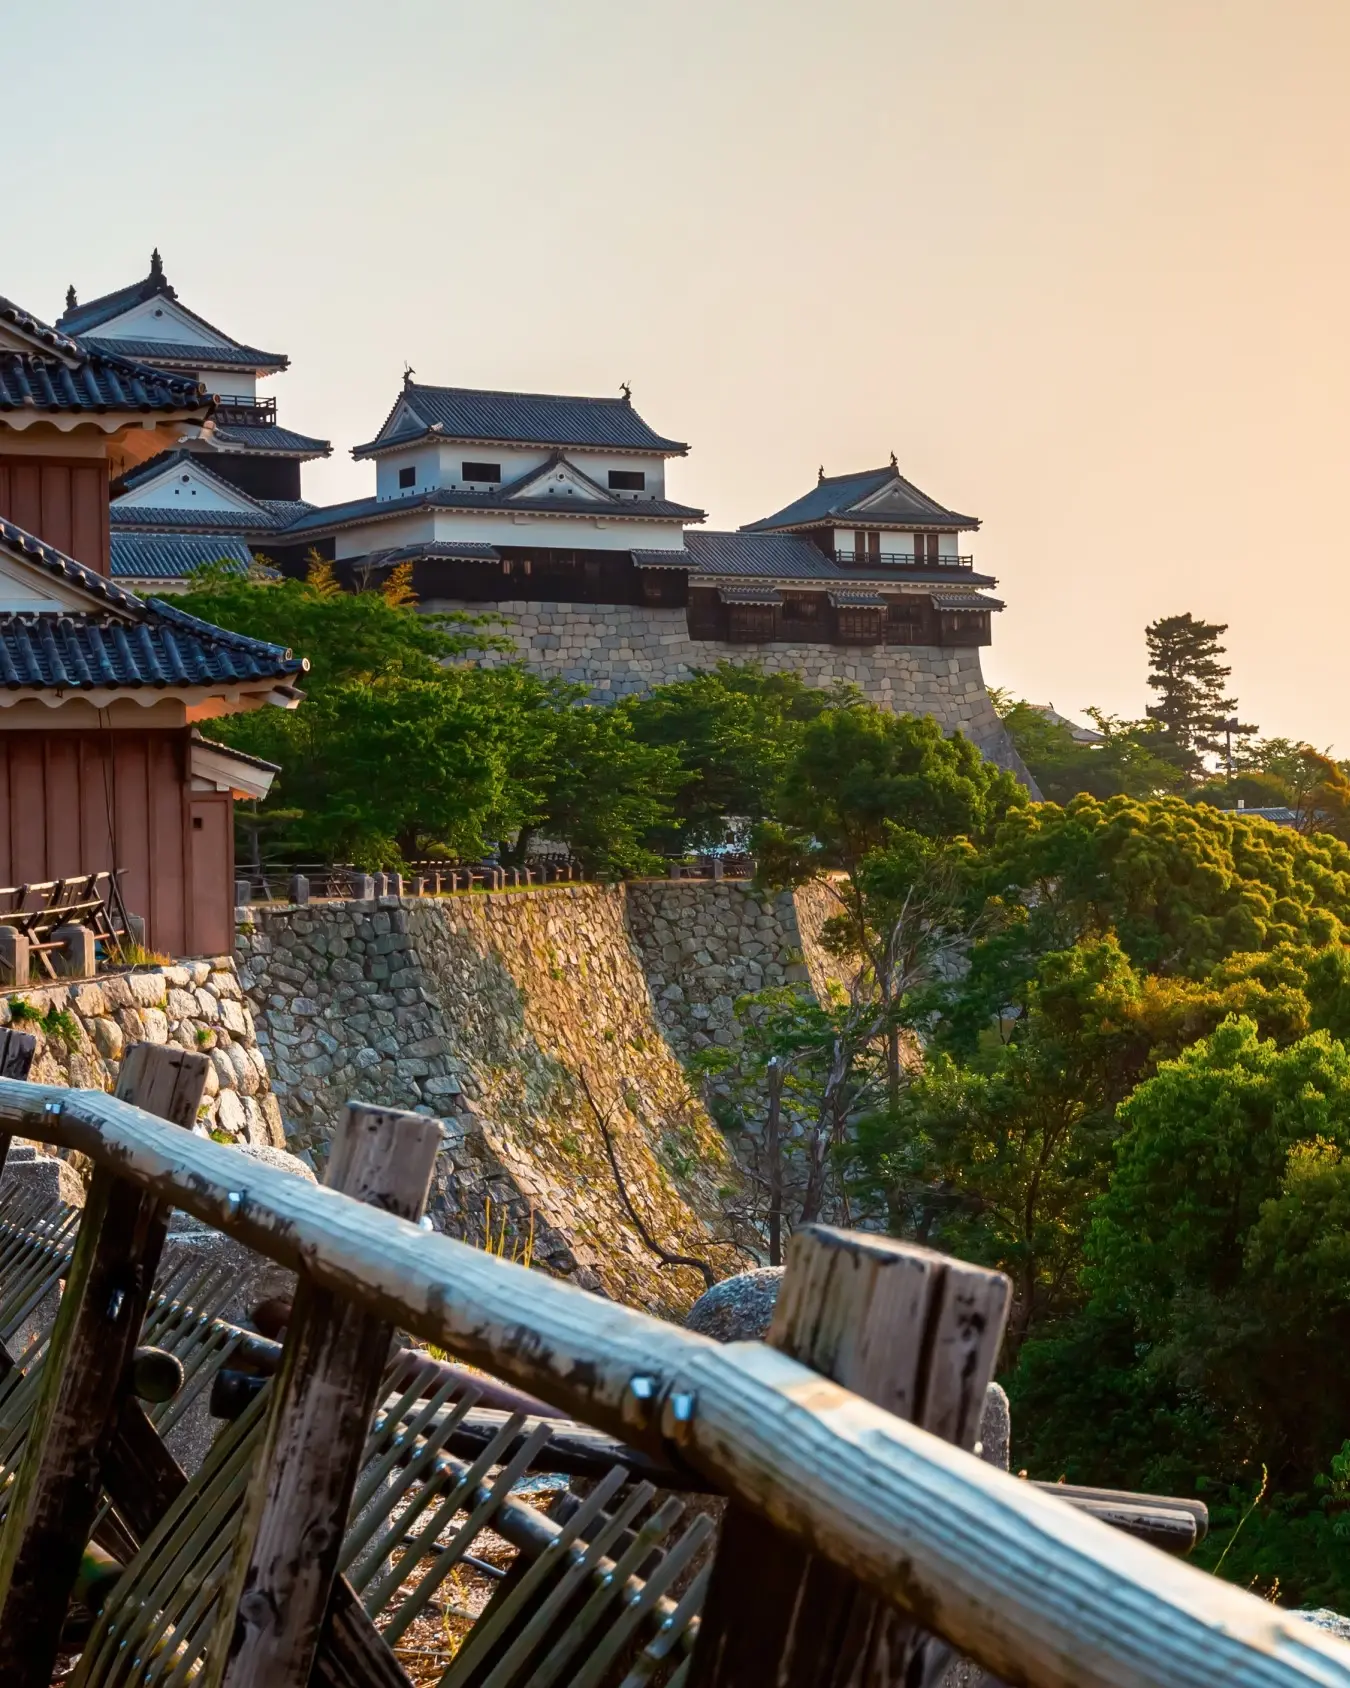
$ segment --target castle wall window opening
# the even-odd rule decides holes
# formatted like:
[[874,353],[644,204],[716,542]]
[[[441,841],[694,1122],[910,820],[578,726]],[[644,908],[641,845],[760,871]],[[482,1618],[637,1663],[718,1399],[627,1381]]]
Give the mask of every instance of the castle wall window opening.
[[502,477],[500,463],[490,463],[478,461],[464,461],[461,467],[461,478],[467,482],[484,482],[499,483]]

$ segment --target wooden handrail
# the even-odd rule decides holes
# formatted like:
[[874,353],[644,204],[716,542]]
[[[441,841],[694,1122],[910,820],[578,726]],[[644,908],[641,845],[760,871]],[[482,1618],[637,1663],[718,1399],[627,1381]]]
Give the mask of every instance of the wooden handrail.
[[1194,1688],[1220,1681],[1233,1688],[1350,1688],[1350,1648],[1277,1608],[1148,1547],[851,1394],[762,1343],[721,1345],[265,1167],[227,1146],[185,1132],[102,1093],[0,1080],[0,1128],[75,1150],[284,1265],[598,1427],[672,1461],[683,1460],[785,1532],[837,1564],[1006,1680],[1062,1688]]

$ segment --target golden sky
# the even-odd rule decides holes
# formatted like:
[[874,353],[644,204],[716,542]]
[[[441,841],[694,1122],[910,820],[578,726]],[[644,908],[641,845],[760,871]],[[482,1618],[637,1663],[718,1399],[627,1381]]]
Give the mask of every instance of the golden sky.
[[184,301],[241,339],[290,353],[293,368],[270,386],[289,425],[334,438],[334,459],[306,471],[306,495],[321,501],[365,494],[374,474],[345,455],[384,419],[406,359],[427,382],[609,394],[626,379],[649,423],[692,444],[673,490],[729,527],[776,509],[827,472],[884,464],[890,450],[921,488],[984,521],[972,548],[1007,602],[985,667],[990,680],[1072,713],[1090,702],[1137,714],[1145,702],[1142,626],[1182,609],[1225,622],[1244,717],[1350,753],[1350,708],[1342,656],[1350,607],[1339,525],[1347,449],[1350,0],[563,0],[269,0],[200,8],[31,0],[7,15],[4,58],[45,90],[20,158],[7,157],[0,290],[52,317],[72,280],[86,298],[139,277],[156,242]]

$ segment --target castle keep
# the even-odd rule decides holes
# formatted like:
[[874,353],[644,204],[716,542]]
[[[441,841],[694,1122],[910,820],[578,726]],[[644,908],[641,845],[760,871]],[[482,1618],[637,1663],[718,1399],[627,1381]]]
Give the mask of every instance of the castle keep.
[[328,442],[278,427],[275,402],[257,398],[257,381],[285,369],[286,357],[245,345],[181,303],[156,254],[147,279],[83,307],[70,303],[61,327],[92,345],[190,375],[213,391],[215,410],[192,438],[126,473],[114,488],[111,521],[113,574],[165,590],[207,559],[263,557],[287,573],[302,574],[315,554],[333,562],[341,580],[356,589],[379,584],[398,564],[411,564],[413,587],[426,608],[500,614],[532,668],[588,685],[599,701],[636,693],[730,657],[797,672],[816,685],[848,680],[883,707],[932,714],[947,732],[964,731],[991,759],[1025,774],[989,701],[978,657],[1001,605],[968,549],[979,519],[946,507],[903,477],[898,465],[825,476],[785,508],[737,531],[708,531],[704,511],[668,496],[667,465],[690,447],[650,427],[625,389],[609,398],[489,391],[423,384],[408,373],[381,427],[351,455],[374,466],[374,488],[368,497],[317,508],[301,497],[300,464],[329,450]]

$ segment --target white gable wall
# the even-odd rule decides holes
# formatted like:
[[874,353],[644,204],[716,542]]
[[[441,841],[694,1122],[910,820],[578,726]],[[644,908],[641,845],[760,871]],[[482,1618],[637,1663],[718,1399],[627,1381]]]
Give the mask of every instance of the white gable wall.
[[100,339],[118,339],[163,340],[176,343],[218,347],[230,344],[225,338],[208,330],[166,297],[157,297],[137,304],[108,322],[88,331],[91,336]]
[[370,552],[430,541],[487,543],[512,547],[544,547],[568,550],[682,549],[683,529],[678,522],[635,522],[615,515],[575,518],[527,515],[497,515],[478,512],[427,510],[344,528],[334,536],[337,560],[362,556]]
[[115,507],[183,508],[192,509],[236,511],[250,513],[256,512],[257,505],[246,496],[199,472],[194,465],[173,464],[113,501]]

